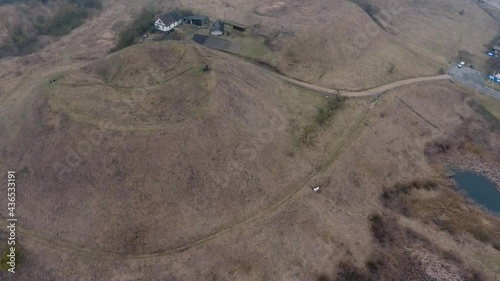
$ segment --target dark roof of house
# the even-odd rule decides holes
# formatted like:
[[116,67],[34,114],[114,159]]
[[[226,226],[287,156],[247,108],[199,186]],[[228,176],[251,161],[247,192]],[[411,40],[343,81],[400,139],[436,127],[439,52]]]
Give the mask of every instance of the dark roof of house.
[[169,25],[178,21],[182,19],[182,15],[177,11],[171,11],[171,12],[164,14],[160,16],[160,20],[166,25]]
[[192,38],[195,42],[202,45],[206,42],[209,37],[206,35],[198,34],[194,34]]
[[219,20],[216,21],[213,25],[210,31],[222,31],[223,33],[224,29],[224,22],[219,19]]

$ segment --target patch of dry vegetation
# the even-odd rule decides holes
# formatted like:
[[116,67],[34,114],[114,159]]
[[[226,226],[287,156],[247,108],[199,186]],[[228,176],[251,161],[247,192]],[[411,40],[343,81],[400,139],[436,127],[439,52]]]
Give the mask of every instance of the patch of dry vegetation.
[[454,281],[479,281],[488,280],[481,272],[467,267],[459,257],[452,252],[442,250],[437,247],[429,240],[411,230],[401,227],[397,222],[397,218],[389,214],[372,214],[369,218],[371,230],[376,246],[375,250],[370,254],[365,263],[364,267],[358,267],[349,255],[339,263],[336,270],[336,275],[332,278],[325,275],[320,276],[317,280],[348,281],[375,281],[379,280],[390,281],[404,280],[421,281],[433,280]]
[[[172,42],[168,44],[155,43],[134,47],[123,52],[115,54],[73,73],[68,73],[55,84],[49,86],[50,98],[50,104],[53,109],[67,114],[75,120],[82,122],[96,125],[105,120],[110,120],[118,128],[152,128],[156,125],[180,122],[195,115],[200,112],[207,106],[208,98],[211,92],[211,87],[215,82],[210,74],[202,72],[201,67],[204,63],[204,59],[197,54],[192,48],[188,48],[177,42]],[[179,95],[179,91],[185,94]]]
[[[199,46],[172,41],[138,44],[80,68],[64,72],[56,81],[37,88],[37,105],[32,113],[34,117],[22,121],[30,134],[38,135],[40,140],[33,145],[31,136],[13,133],[9,138],[18,140],[9,146],[15,151],[24,150],[28,158],[10,158],[13,166],[27,167],[32,171],[37,167],[44,167],[46,175],[32,173],[23,185],[33,187],[24,190],[25,206],[32,208],[29,212],[40,214],[25,222],[27,227],[38,231],[49,223],[61,236],[63,240],[114,253],[150,253],[172,249],[206,237],[274,203],[296,189],[299,182],[314,170],[322,158],[322,150],[311,156],[295,147],[288,129],[292,115],[302,122],[302,116],[314,123],[315,107],[325,100],[289,86],[274,76],[265,75],[259,67],[226,54],[211,51]],[[88,231],[84,223],[79,227],[67,229],[62,221],[74,221],[76,217],[107,229],[96,235]],[[34,204],[40,185],[55,187],[45,190],[44,204]],[[53,213],[59,213],[57,221],[48,222]],[[202,66],[210,64],[210,71],[204,72]],[[51,210],[41,213],[38,209],[47,207]],[[89,177],[93,178],[93,184],[88,184]],[[48,236],[56,235],[51,230]]]
[[[299,91],[262,72],[259,68],[226,55],[172,42],[128,48],[77,70],[70,42],[63,62],[47,59],[63,75],[50,85],[32,83],[14,94],[17,100],[24,91],[27,103],[16,107],[12,99],[5,101],[7,116],[22,116],[3,127],[0,140],[5,156],[4,168],[25,167],[27,172],[23,179],[23,225],[27,230],[24,241],[29,244],[30,270],[18,276],[20,280],[88,278],[89,272],[102,278],[155,280],[198,279],[202,276],[220,280],[310,280],[316,271],[339,269],[322,280],[482,280],[481,275],[472,271],[451,252],[442,251],[429,241],[397,224],[397,218],[385,213],[365,216],[381,207],[376,202],[380,186],[398,177],[425,176],[428,168],[416,139],[424,139],[432,128],[388,95],[374,104],[368,120],[363,117],[372,102],[368,100],[346,101],[347,106],[321,126],[315,121],[316,107],[326,108],[324,99]],[[437,69],[419,60],[418,53],[407,57],[408,49],[382,35],[344,61],[338,47],[345,41],[351,43],[371,18],[350,2],[313,2],[282,1],[275,9],[258,9],[267,15],[262,26],[269,29],[284,26],[275,43],[278,65],[297,76],[332,85],[364,87]],[[417,85],[403,97],[417,111],[448,133],[452,126],[440,119],[443,108],[457,104],[456,95],[443,83],[440,87]],[[413,193],[424,194],[421,200],[443,191],[424,181],[403,183],[391,196],[395,202],[404,197],[406,201],[390,210],[405,210],[413,219],[423,202],[411,207]],[[460,151],[483,156],[488,148],[471,141],[462,145],[445,141],[437,148],[446,151]],[[245,16],[255,2],[227,3],[228,15],[252,22],[253,18]],[[314,194],[303,182],[310,174],[320,170],[325,173],[316,180],[322,187],[322,193]],[[100,264],[100,258],[110,258],[99,251],[128,255],[126,260],[117,261]],[[243,226],[232,228],[235,223],[261,211],[266,213]],[[335,24],[334,19],[347,11],[352,20]],[[26,75],[26,81],[45,74],[44,68]],[[106,119],[116,126],[101,129],[95,124]],[[221,3],[197,1],[209,11]],[[284,61],[279,58],[290,41],[294,43]],[[355,253],[339,262],[339,253],[349,249]],[[297,148],[295,136],[314,148]],[[37,244],[37,237],[47,238],[48,249]],[[428,238],[441,246],[454,241]],[[165,250],[165,257],[141,258]],[[296,136],[290,135],[294,118],[298,128]],[[210,63],[211,72],[200,72],[204,63]],[[149,89],[143,97],[134,93],[144,88]],[[92,40],[81,49],[94,50]],[[481,125],[468,135],[480,135]],[[202,241],[189,251],[191,241]],[[136,264],[143,264],[148,270],[138,270]],[[89,33],[101,33],[91,25]],[[486,36],[474,34],[474,41]],[[434,229],[430,223],[422,229]],[[382,106],[384,115],[376,111]]]
[[403,183],[399,183],[385,191],[382,196],[382,203],[388,208],[406,216],[418,219],[426,223],[433,223],[441,229],[448,232],[453,235],[468,234],[480,241],[494,246],[499,244],[500,240],[500,219],[481,210],[470,206],[466,201],[465,197],[456,191],[449,187],[451,183],[447,186],[431,181],[426,183],[422,181],[417,182]]
[[335,95],[327,98],[327,103],[325,106],[317,108],[317,114],[315,118],[315,121],[320,125],[324,125],[336,112],[338,110],[341,108],[345,100],[345,97]]
[[[498,101],[493,101],[492,103],[494,104],[484,104],[484,102],[478,101],[472,99],[469,103],[470,106],[479,113],[491,124],[490,129],[491,130],[499,130],[500,132],[500,116],[498,106]],[[496,107],[495,105],[496,102]]]
[[294,139],[296,140],[297,146],[315,147],[318,141],[318,137],[324,128],[328,127],[328,123],[332,121],[334,116],[336,115],[343,106],[347,98],[336,95],[324,99],[322,97],[322,104],[317,106],[316,107],[316,112],[311,120],[307,120],[305,124],[299,124],[298,119],[292,119],[290,122],[290,129]]

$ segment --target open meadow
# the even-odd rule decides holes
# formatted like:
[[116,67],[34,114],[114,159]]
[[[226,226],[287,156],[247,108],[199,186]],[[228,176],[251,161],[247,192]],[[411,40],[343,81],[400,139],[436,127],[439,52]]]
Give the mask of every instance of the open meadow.
[[[450,175],[451,168],[474,171],[499,185],[500,141],[499,102],[450,80],[441,70],[462,56],[484,69],[491,64],[484,51],[498,33],[499,22],[476,2],[430,1],[309,1],[212,1],[185,0],[148,2],[107,0],[99,11],[69,33],[56,38],[32,55],[0,58],[0,171],[17,171],[17,236],[21,254],[16,275],[0,270],[0,280],[38,281],[241,280],[385,280],[500,281],[500,218],[475,204],[460,192]],[[148,41],[115,51],[118,30],[138,14],[143,5],[167,11],[176,7],[243,23],[250,28],[245,35],[234,34],[225,38],[242,47],[234,54],[211,49],[187,39]],[[0,254],[6,252],[7,197],[0,195]],[[181,27],[177,32],[182,35],[205,32]]]

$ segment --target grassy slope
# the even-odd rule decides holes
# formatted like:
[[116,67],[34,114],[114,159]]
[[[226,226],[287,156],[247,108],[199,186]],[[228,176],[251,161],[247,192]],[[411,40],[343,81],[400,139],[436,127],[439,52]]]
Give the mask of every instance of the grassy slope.
[[[459,55],[466,57],[480,68],[488,68],[484,44],[488,44],[495,35],[499,25],[491,17],[473,2],[458,3],[454,1],[442,0],[436,3],[427,1],[404,1],[395,7],[391,1],[379,0],[365,1],[378,8],[379,12],[369,15],[355,4],[345,1],[313,1],[306,4],[292,0],[287,0],[274,3],[259,3],[239,1],[227,6],[226,16],[231,19],[237,19],[251,26],[253,30],[268,37],[270,46],[275,49],[275,56],[267,58],[283,72],[296,78],[325,86],[355,90],[370,88],[398,80],[411,77],[436,75],[441,67],[446,69],[449,61],[456,59]],[[209,14],[212,18],[223,17],[219,14],[208,12],[218,5],[191,0],[183,3]],[[460,10],[465,10],[464,15],[459,15]]]
[[[45,231],[47,223],[59,232],[59,238],[112,252],[147,253],[174,247],[204,236],[276,201],[315,167],[317,160],[322,158],[321,151],[303,150],[289,132],[288,122],[293,116],[311,123],[314,112],[325,101],[319,96],[303,94],[301,90],[286,85],[276,78],[264,76],[259,68],[228,55],[210,52],[209,58],[199,55],[197,47],[176,42],[162,42],[131,47],[80,70],[67,72],[54,83],[46,86],[46,95],[39,95],[40,88],[35,91],[40,110],[31,111],[34,117],[22,122],[26,133],[10,135],[11,143],[2,143],[15,151],[23,150],[28,157],[18,160],[11,158],[8,164],[32,171],[43,166],[45,176],[35,173],[27,179],[23,206],[28,206],[21,215],[26,216],[25,225],[50,236],[54,235],[53,230]],[[91,223],[106,229],[95,236],[85,226]],[[34,188],[41,185],[54,187],[43,191],[44,199],[37,204],[32,200],[39,200],[42,190]],[[81,226],[65,229],[66,223],[77,220]],[[207,62],[212,70],[205,74],[200,68]],[[39,141],[34,146],[30,138],[37,134]],[[53,169],[54,163],[61,163],[66,168]],[[134,235],[140,235],[142,243],[134,242]],[[55,220],[50,219],[53,213],[62,214]],[[327,141],[328,147],[336,142],[335,138]],[[48,106],[41,97],[48,97]],[[100,122],[106,122],[107,126],[99,126]],[[118,69],[109,66],[122,65]],[[114,238],[124,236],[124,240]]]
[[[145,252],[158,250],[157,243],[164,247],[174,240],[178,242],[202,236],[202,232],[181,233],[186,229],[207,229],[254,207],[246,204],[261,204],[269,198],[249,203],[260,190],[255,186],[264,186],[264,197],[276,191],[281,197],[286,181],[291,182],[301,170],[315,167],[323,155],[322,151],[294,150],[288,135],[275,135],[274,141],[257,155],[256,164],[247,168],[270,185],[254,184],[245,177],[224,194],[228,202],[212,201],[208,207],[204,200],[191,202],[192,196],[212,194],[213,189],[188,190],[212,179],[202,177],[212,171],[219,172],[233,155],[223,154],[236,147],[238,140],[253,140],[256,132],[268,127],[255,125],[273,116],[270,112],[273,107],[285,113],[287,118],[300,117],[313,118],[315,107],[323,101],[294,88],[272,82],[258,75],[259,70],[228,57],[207,52],[220,84],[215,92],[213,107],[203,116],[204,124],[193,118],[176,128],[169,126],[170,134],[155,129],[146,134],[138,134],[136,130],[125,130],[125,134],[112,130],[104,133],[109,140],[94,147],[92,152],[60,182],[54,179],[53,161],[65,161],[70,153],[95,125],[90,122],[74,122],[66,114],[77,108],[88,118],[93,108],[82,102],[90,95],[103,99],[91,92],[82,91],[72,97],[81,103],[69,110],[49,111],[37,89],[29,95],[38,105],[27,104],[23,120],[5,129],[0,145],[7,148],[5,168],[26,166],[28,174],[20,184],[24,185],[22,217],[24,225],[54,240],[63,239],[110,251]],[[58,249],[47,249],[25,236],[30,255],[25,264],[30,270],[18,275],[20,280],[33,280],[42,276],[64,280],[78,275],[101,280],[103,275],[111,279],[195,279],[202,275],[222,280],[289,279],[313,280],[320,272],[331,272],[341,256],[355,256],[361,267],[372,244],[367,217],[374,210],[380,210],[377,201],[382,187],[401,180],[432,175],[432,171],[422,154],[421,144],[428,139],[432,129],[391,95],[378,101],[368,120],[361,122],[358,127],[365,128],[359,140],[348,140],[350,147],[344,146],[332,150],[337,162],[310,181],[310,185],[323,185],[323,194],[314,194],[306,186],[297,193],[296,198],[265,218],[205,245],[175,256],[173,261],[167,258],[142,261],[120,261],[121,267],[73,254],[61,259]],[[446,131],[452,131],[455,126],[442,120],[443,109],[453,109],[462,102],[459,91],[449,91],[446,85],[435,88],[429,85],[411,87],[409,92],[400,88],[396,93]],[[489,247],[471,242],[461,245],[457,244],[446,234],[412,220],[412,225],[441,247],[450,248],[474,264],[478,251],[486,258],[485,264],[493,264],[490,273],[498,272],[498,253]],[[320,137],[327,143],[329,139],[339,142],[359,113],[366,109],[366,104],[354,102]],[[66,83],[86,82],[100,79],[77,72],[77,76],[65,75]],[[132,67],[117,81],[129,87],[137,76]],[[267,171],[275,161],[283,165],[300,163],[300,169],[289,168]],[[293,155],[282,147],[290,148],[303,158],[288,160]],[[123,96],[115,95],[113,101],[123,100]],[[216,214],[206,212],[204,208],[216,210]],[[61,79],[54,88],[63,87]],[[270,180],[269,173],[279,176]],[[144,264],[151,270],[142,271]],[[113,121],[121,123],[115,114]],[[177,128],[186,125],[185,132]],[[58,93],[72,95],[65,90]],[[234,191],[239,185],[245,188]]]

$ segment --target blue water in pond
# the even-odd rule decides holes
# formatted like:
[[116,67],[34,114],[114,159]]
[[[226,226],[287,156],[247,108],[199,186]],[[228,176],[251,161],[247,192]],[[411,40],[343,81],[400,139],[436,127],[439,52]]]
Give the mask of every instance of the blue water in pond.
[[458,184],[459,189],[465,191],[471,199],[472,199],[477,203],[484,206],[489,210],[497,214],[500,214],[500,193],[493,183],[484,177],[470,172],[455,171],[453,178]]

